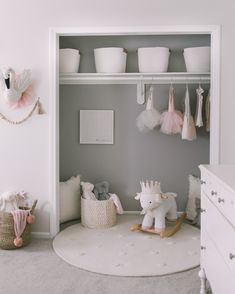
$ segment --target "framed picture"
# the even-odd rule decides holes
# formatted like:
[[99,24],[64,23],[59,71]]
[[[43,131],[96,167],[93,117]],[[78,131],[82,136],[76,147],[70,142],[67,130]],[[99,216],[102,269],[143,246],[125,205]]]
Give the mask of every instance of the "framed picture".
[[113,138],[114,118],[114,111],[112,110],[80,110],[80,144],[113,144]]

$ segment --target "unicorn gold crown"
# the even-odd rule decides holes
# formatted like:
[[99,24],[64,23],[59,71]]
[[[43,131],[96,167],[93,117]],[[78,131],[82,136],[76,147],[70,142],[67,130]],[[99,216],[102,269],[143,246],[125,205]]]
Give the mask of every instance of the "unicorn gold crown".
[[161,193],[161,191],[160,182],[154,181],[145,181],[147,182],[141,181],[140,183],[142,191],[142,193],[151,194],[157,194]]

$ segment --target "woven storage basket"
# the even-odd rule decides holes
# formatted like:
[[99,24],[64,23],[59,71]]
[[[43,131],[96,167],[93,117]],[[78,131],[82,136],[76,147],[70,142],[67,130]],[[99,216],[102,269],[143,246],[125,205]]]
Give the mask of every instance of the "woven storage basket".
[[81,198],[81,221],[83,226],[90,228],[106,228],[111,227],[115,225],[117,220],[115,206],[112,199],[98,201]]
[[[23,245],[20,247],[16,247],[14,244],[15,235],[14,226],[14,222],[12,214],[10,213],[0,211],[0,248],[3,249],[9,249],[7,250],[21,248],[29,244],[30,243],[31,233],[31,224],[27,223],[24,231],[22,235]],[[37,204],[37,200],[36,199],[33,204],[31,209],[30,210],[32,214]],[[20,209],[22,209],[26,210],[30,208],[24,207]]]

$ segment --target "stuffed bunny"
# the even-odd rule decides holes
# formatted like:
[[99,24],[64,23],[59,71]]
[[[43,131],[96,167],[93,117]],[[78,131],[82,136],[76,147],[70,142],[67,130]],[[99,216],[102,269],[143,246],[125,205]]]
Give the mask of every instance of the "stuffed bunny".
[[23,191],[22,192],[8,191],[1,194],[0,199],[0,211],[10,212],[15,210],[19,209],[20,206],[24,206],[25,203],[28,198],[27,195],[27,193]]
[[82,189],[83,193],[82,192],[82,197],[88,200],[97,200],[96,196],[95,195],[92,191],[94,189],[94,185],[92,183],[86,182],[81,182]]

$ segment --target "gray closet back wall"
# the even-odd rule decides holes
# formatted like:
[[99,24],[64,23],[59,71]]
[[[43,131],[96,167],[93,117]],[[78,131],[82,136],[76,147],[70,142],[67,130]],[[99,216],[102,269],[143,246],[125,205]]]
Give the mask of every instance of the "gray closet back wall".
[[[145,106],[136,104],[136,86],[132,85],[62,85],[60,89],[60,180],[67,180],[71,175],[81,174],[82,180],[94,183],[104,180],[110,182],[110,191],[119,195],[125,210],[140,210],[139,202],[134,199],[135,194],[140,191],[140,180],[151,179],[161,181],[163,191],[172,191],[178,193],[177,199],[179,210],[184,210],[188,191],[188,174],[199,175],[198,165],[202,163],[209,163],[209,135],[204,128],[197,129],[198,140],[192,142],[182,141],[180,135],[168,136],[160,133],[158,129],[146,134],[139,133],[135,123],[136,118]],[[114,109],[114,145],[79,145],[79,113],[80,109]],[[163,36],[158,36],[159,45],[177,49],[174,54],[179,54],[179,58],[171,58],[169,67],[169,71],[185,71],[185,65],[182,59],[182,51],[180,55],[178,49],[186,47],[201,46],[210,44],[209,36],[174,36],[170,38]],[[154,100],[156,108],[161,111],[166,109],[168,104],[168,95],[169,85],[154,85]],[[89,38],[62,37],[60,41],[60,48],[81,48],[87,42],[91,42]],[[176,95],[175,100],[177,109],[183,110],[185,85],[175,85]],[[195,90],[198,85],[189,85],[190,90],[191,106],[192,113],[195,114],[196,97]],[[136,55],[134,52],[128,68],[135,72]],[[82,72],[90,72],[95,64],[91,60],[86,71],[84,59]],[[130,38],[128,50],[132,45],[136,47],[137,36]],[[115,42],[119,38],[114,36],[112,46],[123,46]],[[97,40],[93,47],[102,47]],[[202,85],[204,89],[208,91],[209,85]],[[110,46],[105,38],[106,42],[103,46]],[[156,45],[151,43],[151,38],[147,45]]]

